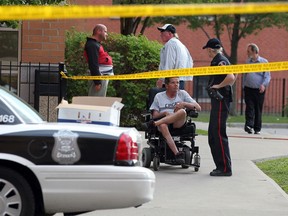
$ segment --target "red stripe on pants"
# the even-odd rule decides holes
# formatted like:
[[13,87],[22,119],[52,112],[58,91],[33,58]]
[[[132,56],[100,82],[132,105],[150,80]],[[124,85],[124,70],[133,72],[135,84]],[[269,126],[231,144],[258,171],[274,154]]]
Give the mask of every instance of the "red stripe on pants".
[[222,104],[224,102],[220,101],[219,106],[218,121],[218,134],[221,148],[222,152],[222,156],[224,164],[224,172],[228,171],[227,170],[225,155],[223,144],[221,133],[221,120]]

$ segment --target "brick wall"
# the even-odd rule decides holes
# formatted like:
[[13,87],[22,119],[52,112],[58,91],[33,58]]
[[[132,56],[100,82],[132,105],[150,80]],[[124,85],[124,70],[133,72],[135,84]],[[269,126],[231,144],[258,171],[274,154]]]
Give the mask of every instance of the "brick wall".
[[[23,21],[21,30],[22,40],[21,57],[20,61],[28,63],[29,62],[36,64],[40,63],[49,63],[57,65],[60,62],[64,62],[65,42],[65,32],[73,27],[79,31],[88,32],[92,33],[92,30],[97,23],[102,23],[108,27],[108,32],[120,33],[120,24],[119,19],[105,18],[107,19],[80,19],[58,20],[49,20]],[[260,55],[268,59],[269,62],[280,61],[287,61],[288,45],[288,31],[284,29],[272,28],[262,29],[257,35],[250,35],[240,41],[238,49],[238,64],[244,64],[247,57],[246,52],[246,45],[252,42],[257,44],[260,49]],[[188,48],[194,60],[194,67],[207,66],[209,65],[211,60],[208,56],[206,51],[201,48],[207,43],[207,37],[201,30],[193,31],[187,28],[188,27],[184,24],[180,26],[176,26],[180,39]],[[92,5],[96,3],[102,5],[111,5],[113,0],[70,0],[71,4],[88,5]],[[149,39],[161,42],[159,32],[156,27],[160,25],[156,25],[146,30],[145,35]],[[221,40],[228,53],[230,52],[230,44],[226,34],[224,34]],[[272,72],[272,78],[281,78],[288,77],[287,71],[283,71],[281,72]],[[207,31],[210,36],[213,36],[213,30],[211,29]],[[268,101],[273,99],[273,95],[271,98],[267,98]],[[239,84],[238,89],[242,88]]]
[[[58,20],[47,20],[23,21],[21,31],[21,37],[22,35],[21,44],[22,44],[21,51],[21,60],[19,60],[23,62],[42,63],[56,63],[64,61],[65,41],[65,32],[73,27],[77,30],[81,31],[92,32],[92,30],[97,23],[102,23],[108,26],[110,31],[119,32],[119,21],[107,18],[108,19],[80,19]],[[70,0],[70,4],[87,5],[91,5],[95,4],[95,0]],[[96,4],[105,5],[111,5],[113,0],[98,0]]]
[[[107,19],[80,19],[58,20],[23,21],[22,28],[22,45],[21,60],[22,62],[47,63],[57,63],[64,60],[65,40],[65,31],[75,27],[76,30],[91,33],[96,23],[102,23],[108,27],[108,32],[120,33],[120,23],[118,19],[105,18]],[[244,39],[241,39],[238,50],[238,63],[245,63],[246,57],[246,45],[252,42],[257,43],[260,49],[260,54],[267,58],[270,62],[275,61],[283,61],[287,60],[288,46],[288,32],[284,29],[271,28],[262,30],[256,35],[251,35]],[[180,39],[187,47],[189,49],[194,61],[195,66],[206,66],[210,64],[210,60],[202,46],[207,42],[207,38],[201,30],[193,31],[187,28],[188,27],[184,24],[180,26],[176,26]],[[157,25],[147,29],[145,34],[149,39],[161,42],[159,32],[156,27]],[[70,4],[87,5],[91,5],[95,4],[95,0],[70,0]],[[227,37],[224,33],[222,40],[224,47],[229,54],[230,45]],[[97,4],[104,5],[111,5],[113,0],[97,0]],[[209,36],[213,36],[213,30],[211,28],[208,32]]]
[[31,62],[36,63],[41,62],[46,63],[50,62],[51,63],[57,63],[60,61],[64,61],[64,57],[65,41],[65,22],[58,20],[42,20],[40,21],[24,21],[22,25],[22,38],[21,61],[24,62]]

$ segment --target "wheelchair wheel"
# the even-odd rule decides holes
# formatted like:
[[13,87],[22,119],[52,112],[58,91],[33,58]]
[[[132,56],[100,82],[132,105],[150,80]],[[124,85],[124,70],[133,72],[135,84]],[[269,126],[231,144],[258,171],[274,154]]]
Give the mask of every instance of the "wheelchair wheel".
[[156,155],[153,159],[153,169],[156,171],[158,171],[160,166],[160,158],[157,156]]
[[151,162],[152,160],[151,149],[146,147],[144,149],[143,147],[142,154],[142,159],[143,167],[150,168]]
[[198,153],[199,152],[197,152],[194,157],[194,161],[195,169],[194,167],[195,172],[198,172],[199,171],[200,163],[200,159],[201,161],[200,156]]
[[185,163],[181,165],[183,169],[186,169],[190,167],[191,156],[190,153],[190,148],[188,147],[183,147],[183,151],[185,156]]

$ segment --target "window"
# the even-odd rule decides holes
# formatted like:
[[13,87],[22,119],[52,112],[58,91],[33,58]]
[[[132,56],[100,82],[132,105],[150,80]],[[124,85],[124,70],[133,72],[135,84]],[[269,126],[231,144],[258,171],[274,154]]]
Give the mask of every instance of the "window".
[[18,80],[18,60],[19,40],[18,29],[4,28],[0,28],[0,42],[1,46],[0,53],[0,85],[5,87],[15,92],[17,88]]
[[36,111],[29,105],[23,100],[12,93],[0,88],[0,121],[4,124],[17,124],[21,122],[26,124],[31,123],[42,123],[43,121],[42,117],[41,117],[37,111]]
[[1,46],[0,53],[0,61],[3,62],[10,62],[10,61],[18,63],[18,30],[16,29],[12,29],[0,28],[0,42]]
[[19,124],[20,122],[19,120],[7,106],[1,101],[0,102],[0,125],[3,124]]

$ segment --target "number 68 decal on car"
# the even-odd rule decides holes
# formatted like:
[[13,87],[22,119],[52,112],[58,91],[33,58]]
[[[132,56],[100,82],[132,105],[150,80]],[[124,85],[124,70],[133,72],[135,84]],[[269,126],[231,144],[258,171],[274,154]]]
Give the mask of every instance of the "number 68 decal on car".
[[15,116],[13,115],[0,115],[0,123],[14,123],[15,119]]

